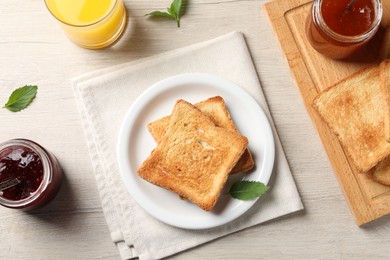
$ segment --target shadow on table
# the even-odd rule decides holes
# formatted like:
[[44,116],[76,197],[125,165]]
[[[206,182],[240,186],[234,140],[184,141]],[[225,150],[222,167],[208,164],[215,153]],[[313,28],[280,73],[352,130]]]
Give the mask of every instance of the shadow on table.
[[389,216],[385,216],[361,226],[361,229],[368,232],[374,232],[378,231],[379,232],[388,230],[385,228],[388,227],[390,224],[390,214]]
[[121,52],[134,51],[144,47],[149,43],[146,41],[141,41],[138,39],[145,39],[143,30],[140,29],[140,27],[137,22],[132,16],[129,10],[127,10],[127,22],[126,26],[122,35],[117,41],[115,44],[107,48],[102,50],[102,51],[110,53],[115,52]]
[[26,211],[25,214],[43,221],[47,224],[56,225],[60,226],[64,228],[69,225],[72,221],[74,214],[77,209],[76,204],[77,206],[77,199],[74,193],[72,186],[67,177],[65,173],[64,174],[60,189],[56,197],[46,205],[39,209],[31,211]]

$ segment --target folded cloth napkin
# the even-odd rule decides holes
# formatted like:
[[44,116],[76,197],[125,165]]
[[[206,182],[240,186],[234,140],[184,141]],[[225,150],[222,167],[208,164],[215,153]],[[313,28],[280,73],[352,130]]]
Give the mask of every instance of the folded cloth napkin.
[[[72,80],[76,98],[82,119],[83,125],[105,217],[111,233],[112,239],[117,246],[123,259],[137,258],[142,259],[156,259],[166,257],[226,235],[292,212],[298,211],[303,207],[276,131],[243,35],[238,32],[233,32],[214,39],[144,59],[83,75]],[[210,73],[234,82],[252,95],[265,112],[272,126],[275,140],[276,150],[275,165],[270,183],[271,189],[256,202],[253,207],[236,220],[221,226],[205,230],[188,230],[174,227],[160,222],[145,212],[130,195],[122,182],[116,160],[116,145],[120,126],[125,114],[136,98],[151,85],[165,78],[179,74],[192,72]]]

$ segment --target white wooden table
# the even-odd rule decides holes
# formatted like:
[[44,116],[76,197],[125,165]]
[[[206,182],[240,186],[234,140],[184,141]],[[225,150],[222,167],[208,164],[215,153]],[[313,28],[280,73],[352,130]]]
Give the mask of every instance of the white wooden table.
[[169,50],[210,39],[235,30],[244,33],[279,134],[306,210],[225,237],[177,255],[171,259],[348,259],[355,258],[384,259],[390,256],[390,218],[386,217],[360,228],[356,226],[318,137],[302,102],[271,28],[262,10],[263,0],[223,1],[202,0],[189,2],[187,12],[181,21],[181,27],[177,28],[174,22],[166,20],[150,20],[143,15],[154,10],[163,10],[169,5],[170,1],[125,1],[129,17],[129,25],[120,42],[112,48],[95,51],[79,48],[70,42],[46,9],[43,1],[1,0],[0,8],[0,105],[5,104],[10,93],[16,88],[28,84],[35,84],[39,86],[37,98],[25,111],[12,113],[5,109],[0,108],[0,141],[18,137],[31,139],[41,144],[57,156],[64,170],[66,178],[58,195],[48,206],[34,213],[26,213],[0,207],[0,259],[119,259],[119,254],[111,239],[102,211],[80,120],[69,79],[83,73],[149,56]]

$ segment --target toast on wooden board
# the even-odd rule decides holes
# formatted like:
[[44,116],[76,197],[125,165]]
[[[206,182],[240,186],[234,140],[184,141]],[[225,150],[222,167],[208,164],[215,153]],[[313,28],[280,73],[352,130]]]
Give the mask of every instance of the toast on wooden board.
[[174,107],[168,127],[157,146],[150,155],[137,170],[140,177],[154,184],[177,193],[183,198],[187,199],[207,211],[211,210],[214,206],[219,197],[223,187],[225,185],[228,175],[243,153],[246,147],[248,142],[247,138],[239,134],[214,125],[211,119],[191,104],[183,100],[178,100]]
[[[210,118],[216,126],[222,127],[228,130],[233,131],[239,133],[235,126],[227,109],[224,101],[222,97],[216,96],[200,102],[193,105],[198,108],[202,112]],[[148,124],[148,129],[151,134],[156,141],[158,143],[164,134],[166,130],[170,120],[170,116],[167,116],[160,119],[154,121]],[[240,159],[234,167],[231,172],[231,174],[249,171],[254,167],[254,162],[250,151],[247,147]]]
[[384,126],[384,112],[385,102],[382,95],[379,74],[379,66],[376,65],[363,69],[344,79],[320,93],[314,100],[314,107],[329,126],[338,137],[347,154],[359,172],[366,172],[376,165],[382,160],[390,154],[390,143],[386,141],[383,128]]
[[367,173],[367,176],[372,180],[383,185],[390,186],[390,157],[388,157],[383,160],[376,166]]
[[381,88],[384,100],[385,100],[384,115],[384,124],[385,136],[388,142],[390,142],[390,60],[384,60],[380,65],[380,72]]

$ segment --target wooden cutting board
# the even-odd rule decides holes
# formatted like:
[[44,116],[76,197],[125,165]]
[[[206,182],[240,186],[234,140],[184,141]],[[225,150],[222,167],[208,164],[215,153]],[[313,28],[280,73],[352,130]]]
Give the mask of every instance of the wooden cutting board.
[[264,9],[273,28],[304,101],[306,107],[316,127],[340,185],[357,224],[362,225],[390,213],[390,188],[376,183],[367,178],[365,174],[359,174],[352,166],[337,138],[321,119],[312,107],[313,100],[320,92],[342,79],[362,68],[380,62],[383,57],[381,50],[384,40],[384,32],[390,24],[390,0],[383,0],[383,6],[384,12],[381,27],[374,39],[353,59],[346,61],[338,61],[327,58],[316,52],[307,41],[305,33],[305,23],[312,4],[312,0],[275,0],[264,5]]

